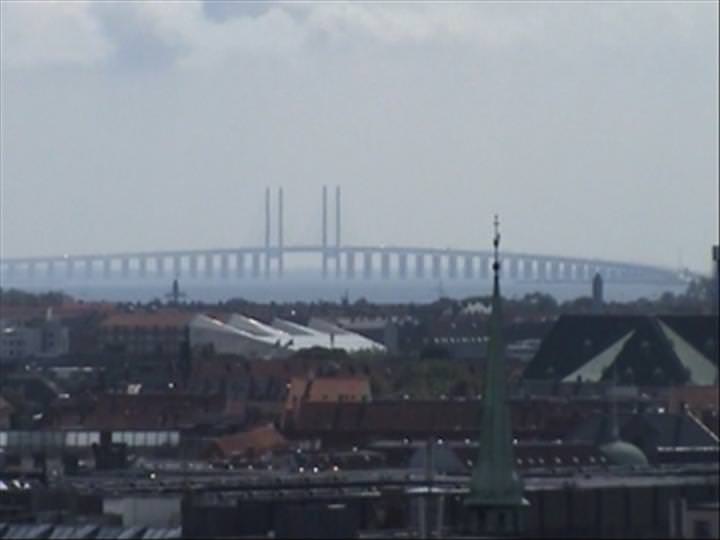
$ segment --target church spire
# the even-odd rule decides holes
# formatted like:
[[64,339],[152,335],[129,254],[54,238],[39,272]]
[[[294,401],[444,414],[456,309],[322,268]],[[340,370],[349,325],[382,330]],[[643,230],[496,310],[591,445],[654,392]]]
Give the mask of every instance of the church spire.
[[500,272],[501,266],[499,254],[500,236],[498,219],[495,215],[493,245],[493,282],[492,313],[490,318],[488,350],[484,375],[484,386],[482,406],[480,452],[472,474],[469,495],[464,504],[475,511],[477,532],[517,533],[520,528],[519,508],[528,504],[523,497],[523,484],[515,469],[511,423],[506,390],[506,371],[502,333],[502,305],[500,291]]

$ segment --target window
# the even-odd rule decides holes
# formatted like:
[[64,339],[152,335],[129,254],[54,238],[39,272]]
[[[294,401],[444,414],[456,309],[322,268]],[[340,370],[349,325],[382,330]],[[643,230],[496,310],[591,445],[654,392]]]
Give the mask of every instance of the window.
[[158,444],[158,433],[156,432],[147,432],[146,435],[146,445],[149,446],[157,446]]

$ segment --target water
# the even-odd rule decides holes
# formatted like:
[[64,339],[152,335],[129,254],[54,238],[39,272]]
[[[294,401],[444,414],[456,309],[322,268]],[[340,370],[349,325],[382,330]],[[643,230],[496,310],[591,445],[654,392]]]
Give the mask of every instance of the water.
[[[187,294],[186,301],[216,302],[239,298],[257,302],[326,301],[339,301],[346,295],[351,303],[363,297],[370,302],[387,303],[432,302],[441,297],[460,298],[491,295],[491,280],[483,279],[464,279],[436,281],[425,279],[394,280],[334,279],[323,280],[314,276],[292,275],[281,279],[211,279],[181,280],[180,289]],[[41,292],[49,290],[61,290],[74,297],[86,301],[138,301],[145,302],[157,299],[165,299],[171,288],[171,280],[148,279],[133,281],[78,281],[74,282],[60,281],[42,284],[15,284],[17,288],[33,292]],[[521,297],[527,293],[539,292],[552,295],[558,302],[591,295],[591,283],[570,283],[514,282],[506,278],[502,283],[503,295],[507,297]],[[684,292],[686,286],[682,284],[623,284],[606,283],[604,287],[605,301],[629,302],[640,298],[655,299],[667,292],[678,294]]]

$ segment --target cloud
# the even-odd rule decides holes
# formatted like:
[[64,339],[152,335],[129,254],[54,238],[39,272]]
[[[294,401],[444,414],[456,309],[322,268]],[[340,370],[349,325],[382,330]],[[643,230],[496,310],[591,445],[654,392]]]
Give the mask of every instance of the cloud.
[[72,2],[56,3],[9,3],[5,8],[3,29],[7,34],[6,64],[10,66],[57,64],[93,64],[107,59],[124,65],[155,66],[174,63],[194,67],[231,60],[239,55],[292,55],[322,43],[328,46],[354,44],[359,48],[372,43],[387,44],[416,44],[436,40],[459,41],[487,46],[501,46],[540,31],[541,25],[534,17],[525,17],[514,10],[482,9],[470,5],[360,4],[345,3],[287,4],[271,2],[238,6],[234,4],[208,4],[199,0],[175,3],[145,2],[108,3]]
[[291,58],[298,54],[319,49],[360,50],[369,46],[410,46],[426,44],[452,44],[481,49],[505,48],[517,44],[532,46],[540,42],[562,44],[570,37],[576,42],[611,48],[633,41],[643,28],[652,27],[656,35],[692,40],[697,26],[704,20],[704,6],[687,6],[660,5],[642,10],[620,5],[470,4],[289,3],[269,2],[243,3],[210,3],[198,0],[180,2],[21,2],[3,3],[3,32],[7,49],[3,56],[8,67],[53,64],[90,65],[107,60],[126,67],[155,68],[164,66],[201,67],[230,62],[241,56],[267,56]]
[[9,67],[29,67],[39,65],[93,65],[108,57],[111,51],[111,45],[96,18],[90,12],[90,2],[29,2],[0,2],[0,13],[2,41],[2,65]]

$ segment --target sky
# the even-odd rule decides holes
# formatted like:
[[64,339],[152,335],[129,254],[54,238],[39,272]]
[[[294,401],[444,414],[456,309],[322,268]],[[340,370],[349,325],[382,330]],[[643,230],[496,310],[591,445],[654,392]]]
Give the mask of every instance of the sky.
[[16,2],[4,0],[0,6],[0,254],[4,257],[257,245],[263,243],[264,189],[284,186],[286,244],[320,243],[322,185],[342,186],[344,243],[490,249],[493,214],[500,214],[504,250],[611,259],[709,271],[711,245],[718,242],[718,6],[716,2],[399,3],[279,2]]

